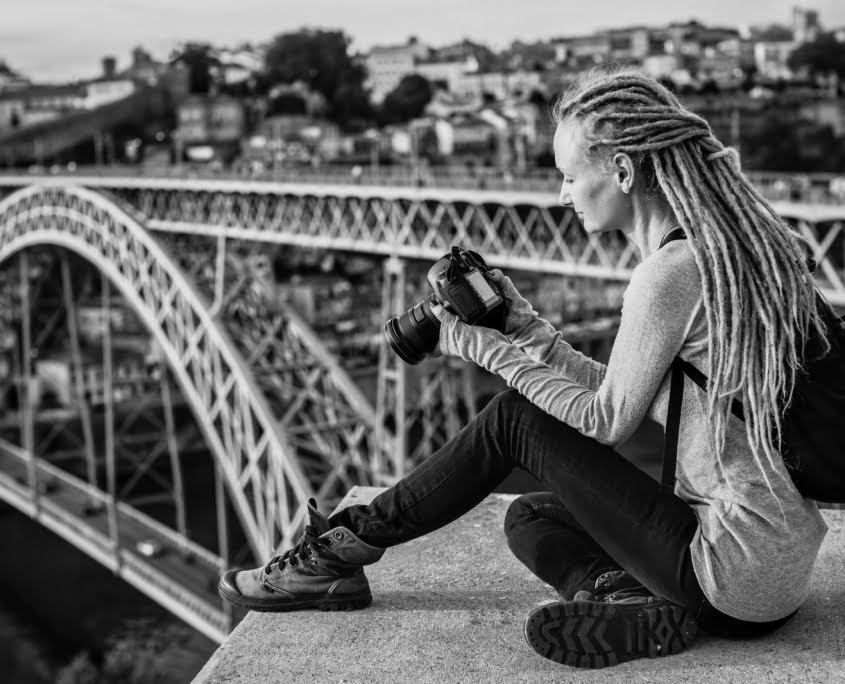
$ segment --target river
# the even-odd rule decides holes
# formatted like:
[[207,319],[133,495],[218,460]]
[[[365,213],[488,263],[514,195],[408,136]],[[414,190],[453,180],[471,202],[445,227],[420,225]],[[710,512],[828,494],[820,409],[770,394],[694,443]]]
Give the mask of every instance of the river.
[[27,517],[4,505],[0,505],[0,534],[3,540],[0,562],[0,682],[7,684],[86,684],[119,682],[123,684],[182,684],[190,681],[212,654],[216,645],[131,587],[106,569]]

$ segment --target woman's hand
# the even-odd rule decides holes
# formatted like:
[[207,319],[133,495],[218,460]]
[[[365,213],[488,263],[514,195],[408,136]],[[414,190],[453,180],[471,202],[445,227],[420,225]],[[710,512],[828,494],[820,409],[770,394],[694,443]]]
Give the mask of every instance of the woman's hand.
[[455,315],[448,311],[441,304],[434,304],[430,309],[441,323],[438,349],[442,354],[456,357],[482,365],[485,354],[494,348],[503,345],[512,344],[505,335],[494,329],[476,325],[468,325]]
[[538,313],[527,300],[522,297],[509,277],[505,275],[498,269],[492,269],[486,274],[489,279],[498,286],[502,293],[506,310],[505,327],[504,331],[507,336],[516,341],[520,336],[538,317]]

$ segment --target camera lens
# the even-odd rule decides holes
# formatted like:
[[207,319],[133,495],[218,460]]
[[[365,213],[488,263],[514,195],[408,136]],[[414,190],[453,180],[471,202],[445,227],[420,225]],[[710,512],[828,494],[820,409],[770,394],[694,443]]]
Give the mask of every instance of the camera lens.
[[440,321],[436,317],[431,310],[431,305],[435,300],[433,295],[414,306],[402,315],[388,320],[384,328],[385,335],[395,353],[408,364],[415,365],[419,363],[429,354],[433,352],[439,340]]

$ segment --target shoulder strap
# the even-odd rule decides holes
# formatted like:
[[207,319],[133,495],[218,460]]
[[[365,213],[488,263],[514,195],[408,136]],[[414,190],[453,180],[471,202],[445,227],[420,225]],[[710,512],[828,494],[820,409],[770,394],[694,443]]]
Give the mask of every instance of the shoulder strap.
[[[703,390],[707,392],[708,379],[706,375],[700,371],[692,364],[677,357],[676,360],[679,364],[680,368],[685,375],[689,377]],[[742,404],[738,399],[733,399],[731,407],[732,413],[739,419],[744,421],[744,409]]]
[[[661,490],[670,492],[674,492],[675,473],[677,458],[677,450],[684,385],[684,376],[690,377],[702,390],[707,391],[707,377],[690,363],[676,356],[672,363],[669,400],[666,422],[663,455],[663,465],[661,481]],[[731,406],[731,411],[738,418],[744,421],[744,413],[742,404],[735,398]]]
[[664,235],[658,247],[658,249],[662,248],[666,244],[673,241],[682,239],[686,239],[686,235],[683,230],[679,227],[671,230]]
[[663,463],[660,490],[671,493],[674,491],[675,474],[677,459],[677,449],[684,384],[684,375],[680,365],[681,361],[680,357],[675,357],[671,367],[671,376],[669,402],[667,413],[663,453]]

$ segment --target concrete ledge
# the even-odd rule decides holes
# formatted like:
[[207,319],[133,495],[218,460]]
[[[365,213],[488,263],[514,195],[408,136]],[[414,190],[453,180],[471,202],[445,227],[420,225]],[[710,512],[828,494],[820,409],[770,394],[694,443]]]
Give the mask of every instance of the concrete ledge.
[[[845,679],[845,511],[824,511],[830,530],[817,564],[813,594],[796,617],[781,630],[763,639],[741,642],[724,641],[702,636],[690,650],[675,657],[639,660],[603,670],[579,670],[555,664],[536,655],[522,639],[522,620],[535,602],[556,596],[515,559],[506,546],[501,526],[511,495],[492,495],[468,515],[435,533],[387,551],[382,561],[367,570],[374,596],[373,604],[365,610],[343,613],[311,611],[283,614],[249,613],[193,681],[200,684],[315,681],[320,682],[587,682],[757,683],[764,682],[834,683]],[[339,506],[369,501],[380,489],[356,487]]]

